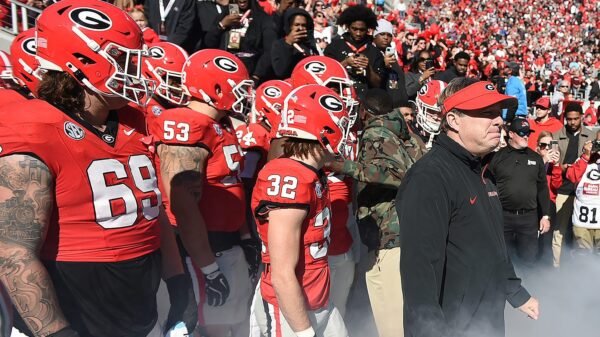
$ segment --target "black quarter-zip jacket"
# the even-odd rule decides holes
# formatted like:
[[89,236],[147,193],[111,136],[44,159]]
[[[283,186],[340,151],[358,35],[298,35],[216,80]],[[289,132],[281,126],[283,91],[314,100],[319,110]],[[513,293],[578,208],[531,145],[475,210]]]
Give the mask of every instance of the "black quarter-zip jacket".
[[523,305],[531,296],[521,285],[521,280],[517,278],[507,253],[503,235],[503,221],[502,208],[497,191],[480,159],[472,155],[445,134],[440,134],[431,151],[413,165],[407,174],[397,194],[396,205],[400,223],[401,271],[404,300],[404,319],[405,337],[461,337],[482,336],[491,337],[504,336],[504,307],[507,300],[514,308]]

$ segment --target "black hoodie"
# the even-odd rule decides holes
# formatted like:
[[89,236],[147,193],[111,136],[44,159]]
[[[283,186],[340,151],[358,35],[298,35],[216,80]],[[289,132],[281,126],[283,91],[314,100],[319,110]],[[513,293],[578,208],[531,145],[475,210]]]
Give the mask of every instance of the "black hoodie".
[[296,44],[305,51],[301,52],[292,45],[287,44],[284,37],[274,42],[271,51],[271,63],[275,78],[280,79],[288,78],[296,64],[305,57],[318,54],[314,41],[314,23],[309,13],[302,9],[296,8],[290,8],[284,13],[283,20],[283,30],[287,36],[290,32],[293,19],[298,15],[302,15],[306,17],[307,23],[308,36],[306,40]]

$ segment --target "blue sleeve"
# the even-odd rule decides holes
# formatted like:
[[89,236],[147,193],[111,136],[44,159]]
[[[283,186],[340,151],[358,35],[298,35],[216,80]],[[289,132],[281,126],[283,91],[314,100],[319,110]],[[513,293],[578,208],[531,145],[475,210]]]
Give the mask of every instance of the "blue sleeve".
[[518,102],[518,108],[516,112],[516,116],[527,116],[527,100],[524,85],[518,78],[514,77],[510,77],[507,84],[505,92],[507,96],[508,95],[517,98]]

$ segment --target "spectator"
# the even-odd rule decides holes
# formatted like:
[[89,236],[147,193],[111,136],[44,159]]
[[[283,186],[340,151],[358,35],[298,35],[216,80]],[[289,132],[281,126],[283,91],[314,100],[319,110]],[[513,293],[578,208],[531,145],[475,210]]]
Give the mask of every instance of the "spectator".
[[[583,112],[580,104],[572,102],[565,106],[565,116],[566,124],[563,128],[553,135],[553,138],[558,140],[558,145],[560,153],[560,158],[559,162],[564,173],[581,155],[583,145],[593,137],[591,131],[582,125],[582,118]],[[575,187],[572,182],[567,179],[563,179],[563,184],[558,190],[558,194],[556,199],[557,219],[557,227],[553,232],[552,251],[553,249],[553,265],[558,268],[560,264],[563,242],[564,244],[564,237],[571,223],[571,218],[573,211],[573,205],[575,197]]]
[[[331,43],[332,37],[332,27],[327,25],[327,20],[325,15],[322,11],[317,11],[314,15],[314,35],[316,43],[319,47],[319,51],[321,55],[328,44]],[[325,44],[318,45],[323,42]]]
[[402,61],[404,65],[411,64],[413,60],[414,54],[413,46],[414,48],[416,44],[416,37],[414,33],[409,31],[410,32],[407,32],[402,43]]
[[271,64],[276,78],[281,79],[285,79],[289,77],[296,64],[305,57],[318,54],[314,41],[313,35],[314,25],[312,19],[308,13],[302,9],[292,8],[285,12],[283,20],[285,36],[274,43],[271,52]]
[[146,0],[144,3],[144,11],[148,20],[148,26],[153,30],[159,34],[160,40],[174,43],[185,49],[189,53],[194,52],[196,35],[192,32],[196,30],[196,1],[190,0],[172,0],[168,1],[158,0]]
[[[406,83],[406,91],[407,95],[410,100],[415,100],[418,90],[425,84],[434,78],[436,71],[432,64],[432,60],[430,52],[426,51],[421,51],[415,59],[411,67],[410,72],[406,73],[405,79]],[[432,65],[429,67],[427,66]]]
[[572,99],[582,101],[586,99],[585,97],[586,93],[586,83],[582,81],[580,77],[576,77],[572,79],[572,86],[570,90],[570,94]]
[[[517,98],[518,104],[518,108],[516,112],[515,111],[516,116],[524,117],[528,117],[527,104],[527,97],[525,88],[524,83],[519,74],[520,70],[519,65],[515,62],[508,62],[505,71],[505,75],[508,77],[505,92],[505,94]],[[502,116],[507,121],[511,121],[514,116]]]
[[[384,59],[385,67],[382,78],[382,82],[385,90],[389,93],[393,100],[393,108],[399,107],[400,103],[408,100],[406,92],[404,72],[398,63],[395,48],[391,48],[393,28],[392,25],[389,21],[382,19],[378,20],[378,28],[373,32],[374,40],[374,44],[381,53]],[[391,54],[387,52],[391,50]]]
[[142,8],[137,8],[135,7],[128,12],[131,17],[141,29],[143,34],[144,43],[147,45],[160,42],[160,39],[157,33],[148,26],[148,21]]
[[368,33],[369,28],[373,30],[377,28],[377,18],[371,10],[361,5],[357,5],[349,7],[343,11],[337,21],[337,24],[346,27],[348,31],[338,38],[334,39],[331,43],[325,50],[324,55],[335,59],[348,69],[349,74],[355,83],[355,87],[359,96],[362,97],[368,88],[380,88],[385,67],[384,59],[381,53],[372,43],[372,38]]
[[[551,220],[554,220],[556,211],[556,198],[558,190],[562,184],[562,170],[559,163],[560,157],[560,152],[557,146],[553,148],[551,143],[553,139],[551,132],[543,130],[537,136],[537,141],[536,152],[542,156],[544,164],[546,167],[546,176],[551,204]],[[551,223],[555,223],[555,221],[551,221]]]
[[590,86],[590,90],[588,99],[591,101],[598,100],[600,100],[600,71],[597,76],[597,79],[592,82]]
[[551,101],[552,107],[552,111],[555,116],[560,116],[563,112],[563,101],[571,99],[569,94],[570,88],[570,83],[566,80],[562,80],[557,87],[557,89],[552,96]]
[[399,286],[401,282],[398,267],[400,259],[400,248],[398,226],[398,218],[394,205],[394,199],[399,185],[413,162],[404,147],[404,142],[409,139],[407,128],[397,110],[393,110],[391,98],[387,92],[381,89],[369,89],[359,114],[365,128],[359,146],[360,150],[357,161],[333,162],[330,168],[358,180],[357,197],[358,212],[357,219],[362,241],[368,247],[370,265],[366,275],[367,288],[378,332],[380,337],[402,336],[403,326],[402,318],[403,306],[403,295]]
[[593,171],[598,172],[600,169],[599,164],[600,156],[595,142],[587,141],[583,147],[583,152],[580,158],[571,166],[566,170],[566,177],[574,184],[576,184],[576,196],[574,204],[574,210],[572,218],[574,240],[579,253],[584,254],[600,254],[600,223],[598,220],[598,206],[600,203],[600,196],[597,192],[598,186],[598,178],[596,174],[592,174]]
[[[534,104],[534,114],[535,118],[529,119],[529,123],[531,131],[536,133],[536,135],[539,135],[541,131],[547,131],[551,133],[554,133],[558,131],[563,127],[563,123],[561,122],[550,114],[551,111],[550,98],[545,95],[537,100]],[[533,151],[536,147],[536,142],[538,137],[530,137],[528,142],[529,146]]]
[[[504,237],[511,256],[517,256],[519,261],[526,267],[531,268],[535,265],[538,253],[538,236],[550,231],[550,204],[545,165],[541,156],[528,147],[528,139],[531,135],[528,121],[521,117],[517,117],[511,122],[508,133],[508,144],[493,155],[489,165],[489,169],[493,176],[498,189],[503,211],[504,227]],[[538,214],[538,206],[541,211],[541,220]]]
[[401,103],[399,108],[397,108],[399,113],[403,116],[404,120],[407,125],[410,138],[404,142],[405,147],[411,158],[415,161],[419,160],[428,150],[420,134],[422,131],[418,126],[415,120],[415,108],[414,103],[410,103],[407,101]]
[[503,237],[503,219],[498,193],[480,159],[495,149],[499,143],[502,120],[500,116],[502,107],[516,109],[516,99],[498,93],[490,82],[480,82],[467,78],[453,80],[439,97],[439,105],[443,107],[442,133],[438,136],[431,151],[415,164],[404,178],[395,201],[399,217],[402,252],[400,266],[405,304],[404,308],[405,336],[482,336],[493,337],[504,336],[504,313],[506,300],[535,320],[539,316],[538,303],[522,286],[507,255]]
[[261,56],[265,53],[270,53],[271,47],[277,38],[275,30],[273,26],[272,18],[265,13],[255,0],[238,0],[231,3],[237,5],[241,15],[250,10],[250,13],[246,20],[240,21],[240,14],[229,13],[229,7],[224,8],[218,24],[209,29],[205,36],[204,46],[207,48],[216,48],[228,51],[239,57],[245,65],[250,74],[254,74],[255,67]]
[[463,51],[461,51],[454,56],[452,65],[448,69],[443,72],[436,74],[435,79],[443,81],[449,83],[452,79],[460,77],[465,77],[467,71],[470,58],[469,54]]

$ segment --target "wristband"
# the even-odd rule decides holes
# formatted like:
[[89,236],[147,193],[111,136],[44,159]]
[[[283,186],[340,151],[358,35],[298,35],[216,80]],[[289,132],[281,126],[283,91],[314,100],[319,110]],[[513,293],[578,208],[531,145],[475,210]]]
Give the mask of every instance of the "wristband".
[[296,332],[295,333],[297,337],[315,337],[316,335],[314,330],[311,326],[307,329],[302,331]]
[[217,263],[215,262],[214,262],[211,264],[200,268],[202,272],[204,275],[208,275],[219,270],[219,267]]

